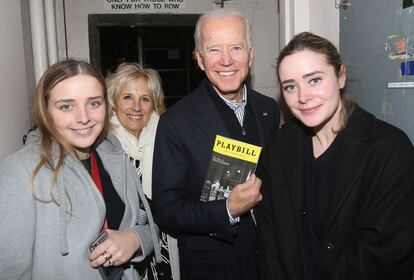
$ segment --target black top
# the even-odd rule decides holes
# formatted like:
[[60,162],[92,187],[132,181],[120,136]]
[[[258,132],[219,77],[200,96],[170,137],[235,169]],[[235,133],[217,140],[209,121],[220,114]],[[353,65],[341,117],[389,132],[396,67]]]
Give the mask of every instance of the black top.
[[304,216],[304,259],[306,279],[313,280],[317,280],[318,270],[321,260],[324,238],[324,229],[326,225],[329,214],[327,211],[333,188],[336,184],[337,179],[335,175],[337,173],[338,163],[335,158],[335,156],[338,145],[341,141],[341,134],[339,134],[325,152],[317,158],[314,158],[312,141],[312,137],[309,136],[305,145],[306,157],[305,171],[304,202],[303,214]]
[[[345,127],[337,137],[342,138],[340,144],[336,146],[333,165],[335,185],[331,187],[322,233],[324,250],[321,250],[318,280],[368,279],[383,280],[412,280],[414,257],[414,225],[412,215],[414,211],[414,149],[407,136],[400,130],[375,118],[376,117],[356,106]],[[297,120],[286,121],[282,129],[276,132],[275,136],[261,158],[260,176],[263,182],[261,189],[263,199],[258,208],[258,261],[261,280],[304,280],[306,273],[303,268],[304,234],[303,221],[308,215],[302,216],[305,179],[303,175],[306,154],[304,142],[309,140],[304,128]]]
[[[99,173],[101,181],[103,193],[103,197],[105,202],[106,210],[106,216],[108,224],[108,229],[118,230],[122,220],[124,213],[125,209],[125,205],[116,191],[109,175],[104,168],[101,160],[98,154],[99,153],[95,153],[97,161]],[[86,159],[82,160],[82,163],[86,168],[91,175],[91,158]]]

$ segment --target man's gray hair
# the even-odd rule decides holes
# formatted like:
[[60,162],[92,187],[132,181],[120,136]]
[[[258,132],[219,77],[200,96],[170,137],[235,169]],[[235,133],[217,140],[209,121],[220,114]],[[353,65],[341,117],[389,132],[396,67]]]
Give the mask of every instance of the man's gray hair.
[[219,9],[211,10],[200,17],[197,22],[195,28],[194,38],[195,44],[195,50],[199,52],[203,51],[201,48],[202,42],[201,35],[203,24],[208,20],[216,18],[221,18],[229,16],[239,17],[242,21],[245,28],[245,36],[246,36],[245,40],[248,48],[252,48],[253,44],[251,33],[251,29],[250,24],[248,20],[245,15],[240,12],[230,9],[221,8]]

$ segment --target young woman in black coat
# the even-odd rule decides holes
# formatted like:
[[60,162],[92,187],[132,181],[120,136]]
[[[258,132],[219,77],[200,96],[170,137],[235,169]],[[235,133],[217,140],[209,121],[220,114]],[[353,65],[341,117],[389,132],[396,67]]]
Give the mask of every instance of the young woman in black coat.
[[408,137],[400,130],[380,120],[345,98],[346,69],[335,47],[327,39],[306,32],[296,35],[282,51],[278,59],[277,70],[283,96],[292,117],[274,137],[262,158],[258,173],[263,182],[262,187],[263,200],[258,210],[259,225],[258,257],[260,279],[294,280],[311,279],[315,280],[358,279],[412,279],[414,242],[414,149]]

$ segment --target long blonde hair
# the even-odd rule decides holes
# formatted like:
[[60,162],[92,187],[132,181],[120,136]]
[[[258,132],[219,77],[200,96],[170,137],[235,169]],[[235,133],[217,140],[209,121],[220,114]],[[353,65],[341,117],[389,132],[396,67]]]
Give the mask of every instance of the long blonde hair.
[[[48,111],[48,102],[52,89],[61,82],[69,78],[79,75],[87,75],[96,79],[102,87],[103,92],[106,105],[106,111],[109,108],[107,98],[105,83],[102,75],[87,62],[79,60],[68,59],[63,61],[58,62],[49,67],[42,76],[37,86],[36,93],[34,97],[33,108],[33,118],[36,125],[41,134],[40,160],[32,174],[32,191],[36,199],[41,200],[36,195],[34,191],[34,180],[39,171],[44,167],[49,168],[53,173],[49,188],[52,200],[58,204],[53,195],[53,191],[57,178],[59,172],[62,167],[65,156],[69,154],[77,158],[75,150],[57,130]],[[106,114],[104,126],[100,135],[94,145],[99,144],[105,136],[109,128],[109,116],[107,111]],[[52,161],[53,151],[55,145],[57,146],[59,154],[56,162]]]

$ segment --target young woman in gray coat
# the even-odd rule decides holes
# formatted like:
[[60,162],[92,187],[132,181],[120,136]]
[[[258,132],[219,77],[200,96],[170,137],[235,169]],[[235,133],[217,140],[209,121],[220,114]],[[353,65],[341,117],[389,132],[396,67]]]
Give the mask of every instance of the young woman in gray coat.
[[[109,119],[105,83],[101,75],[87,63],[82,61],[68,60],[53,64],[43,75],[38,85],[34,103],[34,119],[38,127],[39,137],[21,150],[0,161],[0,241],[0,279],[100,279],[100,267],[109,267],[122,271],[123,279],[140,279],[134,268],[134,263],[141,261],[155,249],[155,254],[159,257],[157,230],[137,176],[117,139],[108,133]],[[106,231],[108,237],[91,251],[90,245],[102,231]],[[147,217],[139,220],[139,202],[144,206]]]

